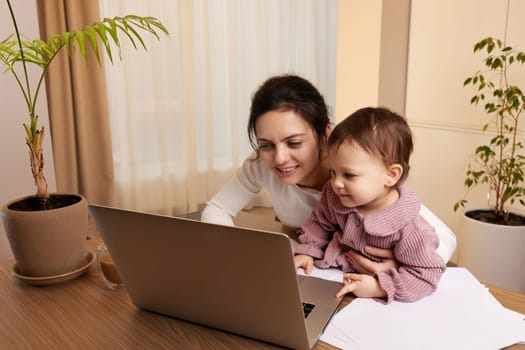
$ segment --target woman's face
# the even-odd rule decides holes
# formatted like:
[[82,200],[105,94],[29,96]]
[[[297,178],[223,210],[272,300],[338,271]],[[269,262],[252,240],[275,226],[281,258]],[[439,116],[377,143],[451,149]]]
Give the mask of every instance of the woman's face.
[[313,129],[300,115],[293,111],[274,110],[265,113],[258,118],[255,125],[255,129],[260,155],[266,167],[276,175],[280,180],[286,184],[295,184],[310,187],[319,182],[317,178],[319,162],[319,147]]

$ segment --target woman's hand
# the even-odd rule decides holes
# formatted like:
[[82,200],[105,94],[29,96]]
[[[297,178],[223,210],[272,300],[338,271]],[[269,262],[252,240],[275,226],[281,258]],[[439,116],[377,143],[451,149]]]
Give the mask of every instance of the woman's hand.
[[389,249],[380,248],[369,246],[365,246],[365,252],[382,260],[379,262],[372,261],[358,252],[350,249],[346,254],[346,258],[355,270],[361,274],[374,275],[379,272],[385,271],[392,268],[397,269],[399,265],[397,261],[394,258],[393,250]]
[[313,259],[311,256],[299,254],[294,256],[294,263],[296,268],[303,268],[306,274],[310,274],[312,272],[313,266]]

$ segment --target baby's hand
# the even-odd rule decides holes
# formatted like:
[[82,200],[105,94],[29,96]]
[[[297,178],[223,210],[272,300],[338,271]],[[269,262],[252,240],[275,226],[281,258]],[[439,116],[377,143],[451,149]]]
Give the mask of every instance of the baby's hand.
[[336,295],[336,297],[340,297],[344,295],[351,292],[358,297],[379,298],[387,296],[386,292],[382,289],[378,281],[375,277],[368,275],[364,274],[348,273],[343,273],[343,286],[340,291]]
[[301,255],[295,255],[294,258],[295,267],[298,268],[303,268],[306,274],[310,274],[312,272],[313,266],[313,259],[311,256],[305,255],[299,254]]

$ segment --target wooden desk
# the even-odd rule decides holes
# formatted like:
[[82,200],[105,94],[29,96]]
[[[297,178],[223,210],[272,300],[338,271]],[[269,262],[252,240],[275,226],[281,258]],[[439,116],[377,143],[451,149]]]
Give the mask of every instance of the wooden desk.
[[[12,261],[0,262],[0,349],[193,349],[279,349],[279,347],[254,340],[140,310],[133,306],[125,290],[113,291],[106,288],[102,283],[95,264],[81,277],[66,283],[44,287],[33,287],[16,282],[11,275]],[[525,314],[525,296],[490,286],[490,291],[504,306]],[[88,248],[94,252],[99,239],[95,237],[88,241]],[[323,342],[318,342],[314,349],[333,349],[333,347]],[[525,345],[515,345],[508,349],[525,349]],[[344,304],[351,302],[352,297],[345,297]]]

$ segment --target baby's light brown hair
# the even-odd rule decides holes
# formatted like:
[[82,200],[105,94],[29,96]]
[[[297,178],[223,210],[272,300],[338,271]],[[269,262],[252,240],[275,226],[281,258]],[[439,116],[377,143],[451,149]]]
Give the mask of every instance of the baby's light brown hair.
[[337,125],[331,133],[328,139],[328,150],[337,149],[344,142],[358,145],[366,151],[373,155],[380,157],[387,167],[393,164],[400,164],[404,170],[397,184],[400,185],[407,179],[410,167],[409,162],[410,156],[413,151],[413,143],[411,130],[405,118],[386,108],[377,108],[367,107],[357,110]]

